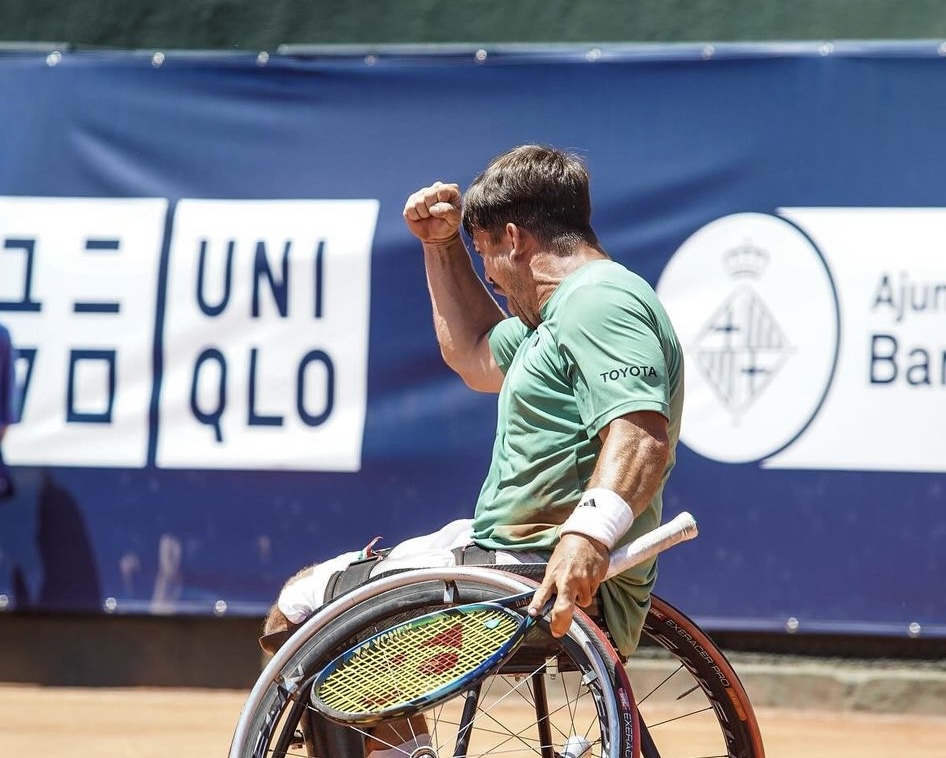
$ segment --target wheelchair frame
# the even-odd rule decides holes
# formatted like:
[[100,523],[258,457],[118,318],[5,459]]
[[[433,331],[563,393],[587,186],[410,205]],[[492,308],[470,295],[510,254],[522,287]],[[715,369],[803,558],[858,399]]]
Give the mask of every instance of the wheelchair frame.
[[[516,755],[558,756],[564,738],[552,735],[552,721],[560,716],[549,704],[545,681],[573,669],[579,669],[582,691],[590,694],[585,709],[596,717],[597,725],[588,730],[592,751],[581,755],[614,758],[670,758],[667,733],[678,732],[686,739],[681,715],[667,715],[667,702],[675,706],[697,698],[701,704],[686,711],[714,734],[714,754],[740,758],[764,758],[762,739],[748,696],[724,654],[691,619],[655,595],[641,637],[650,650],[662,651],[664,663],[672,664],[671,673],[659,681],[658,691],[673,686],[676,695],[663,699],[651,692],[635,699],[637,683],[631,684],[622,661],[602,630],[581,611],[555,654],[548,657],[514,663],[501,672],[504,679],[527,680],[527,699],[535,709],[535,738],[515,734]],[[385,602],[402,612],[428,611],[431,602],[447,605],[518,592],[537,586],[535,581],[509,571],[513,566],[418,569],[380,576],[323,606],[290,637],[266,666],[246,700],[234,733],[228,758],[280,758],[299,755],[321,758],[362,758],[359,735],[313,720],[307,689],[329,654],[351,643],[352,635],[375,623],[389,624],[392,608],[381,609]],[[423,755],[467,757],[473,719],[481,694],[479,688],[467,694],[456,735],[451,737],[449,753],[433,751]],[[653,714],[640,714],[644,702],[657,703]],[[627,668],[634,680],[634,655]],[[416,594],[418,606],[409,607]],[[539,644],[553,643],[549,636]],[[534,659],[537,648],[529,648]]]

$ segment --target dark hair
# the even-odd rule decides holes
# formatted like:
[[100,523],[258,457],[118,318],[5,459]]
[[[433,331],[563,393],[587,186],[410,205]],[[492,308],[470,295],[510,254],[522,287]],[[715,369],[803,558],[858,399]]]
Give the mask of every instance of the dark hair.
[[583,242],[598,247],[598,240],[590,225],[591,209],[588,173],[581,159],[574,155],[549,147],[537,145],[522,145],[495,157],[464,193],[462,223],[467,234],[472,235],[473,230],[483,230],[497,240],[506,224],[511,222],[525,228],[559,254],[568,254],[575,245]]

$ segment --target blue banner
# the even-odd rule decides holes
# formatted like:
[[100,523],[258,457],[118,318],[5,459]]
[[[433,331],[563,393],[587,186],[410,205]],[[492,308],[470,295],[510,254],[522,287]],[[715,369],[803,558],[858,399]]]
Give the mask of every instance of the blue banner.
[[666,517],[687,509],[698,518],[702,536],[662,557],[658,591],[710,628],[946,636],[946,255],[946,206],[940,168],[946,164],[946,72],[935,44],[674,46],[266,55],[92,53],[0,54],[0,317],[16,343],[22,422],[10,428],[2,448],[18,484],[16,497],[0,502],[0,608],[131,613],[263,613],[284,579],[304,565],[382,537],[385,546],[470,513],[487,466],[495,424],[494,397],[472,392],[442,364],[434,337],[421,253],[400,217],[408,193],[437,179],[468,184],[492,156],[522,142],[549,143],[584,155],[592,176],[595,229],[609,253],[655,284],[679,330],[687,358],[687,400],[678,463],[665,496]]

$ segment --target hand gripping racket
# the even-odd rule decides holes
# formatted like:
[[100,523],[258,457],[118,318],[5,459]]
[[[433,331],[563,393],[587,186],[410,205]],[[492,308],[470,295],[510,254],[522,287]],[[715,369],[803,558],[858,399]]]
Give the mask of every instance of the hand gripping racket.
[[[359,643],[329,663],[319,674],[313,684],[311,702],[315,709],[331,720],[348,725],[367,725],[415,713],[452,697],[497,668],[513,654],[536,619],[517,611],[528,606],[535,592],[530,591],[489,602],[471,603],[429,613],[393,626]],[[678,543],[696,537],[698,533],[696,522],[689,513],[683,512],[670,521],[613,552],[606,578],[610,578]],[[543,607],[542,616],[550,610],[554,598]]]

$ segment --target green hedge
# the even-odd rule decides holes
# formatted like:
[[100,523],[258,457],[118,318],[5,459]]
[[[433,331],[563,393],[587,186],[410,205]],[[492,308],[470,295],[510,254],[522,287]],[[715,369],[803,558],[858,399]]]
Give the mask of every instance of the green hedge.
[[917,39],[946,38],[946,0],[577,0],[423,0],[175,0],[147,3],[136,0],[1,0],[0,5],[0,41],[50,41],[71,43],[77,47],[273,50],[283,43],[310,44],[611,42],[744,41],[835,39]]

